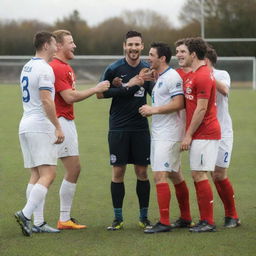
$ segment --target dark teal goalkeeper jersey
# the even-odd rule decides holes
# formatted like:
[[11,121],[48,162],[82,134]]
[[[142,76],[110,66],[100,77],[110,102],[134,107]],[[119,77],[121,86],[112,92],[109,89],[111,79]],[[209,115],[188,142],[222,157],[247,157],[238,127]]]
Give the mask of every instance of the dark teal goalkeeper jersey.
[[[147,93],[151,94],[152,88],[150,82],[146,82],[142,87],[138,86],[134,86],[130,88],[120,87],[114,87],[112,84],[109,90],[103,93],[105,98],[112,98],[112,101],[110,109],[109,128],[110,131],[140,131],[149,129],[147,118],[143,117],[139,114],[138,110],[142,105],[146,104],[146,99]],[[127,83],[130,79],[138,74],[142,68],[149,67],[148,63],[142,60],[141,60],[139,64],[135,67],[130,66],[124,58],[109,65],[106,69],[100,80],[107,80],[111,83],[115,77],[118,77],[122,79],[123,83]]]

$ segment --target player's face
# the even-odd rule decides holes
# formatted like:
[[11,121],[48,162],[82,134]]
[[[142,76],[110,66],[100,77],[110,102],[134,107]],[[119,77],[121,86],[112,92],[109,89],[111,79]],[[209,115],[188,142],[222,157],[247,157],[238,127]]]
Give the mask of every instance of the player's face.
[[192,58],[186,45],[183,44],[177,47],[176,48],[176,56],[178,60],[178,63],[180,67],[189,67],[191,65],[192,59]]
[[153,69],[158,70],[160,68],[161,62],[159,57],[158,56],[157,49],[155,48],[151,48],[149,52],[149,60],[150,68]]
[[63,54],[67,61],[68,60],[73,59],[74,57],[74,51],[76,47],[75,42],[74,44],[73,37],[71,35],[67,35],[63,37],[63,42],[60,47],[60,48]]
[[124,48],[126,58],[131,59],[129,60],[134,61],[138,60],[144,47],[144,43],[143,45],[141,37],[131,37],[130,39],[129,37],[123,45],[123,50]]

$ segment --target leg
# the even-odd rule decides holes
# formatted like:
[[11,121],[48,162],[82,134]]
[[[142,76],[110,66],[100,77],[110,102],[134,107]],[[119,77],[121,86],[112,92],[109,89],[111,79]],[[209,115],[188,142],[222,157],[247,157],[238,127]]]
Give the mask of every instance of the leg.
[[166,232],[171,231],[170,220],[169,212],[170,204],[171,194],[168,182],[167,183],[168,176],[167,172],[163,171],[155,171],[154,174],[154,180],[156,184],[157,197],[159,209],[160,216],[160,220],[151,228],[144,229],[144,233],[149,234],[157,233],[162,232]]
[[236,227],[240,225],[240,220],[239,220],[235,205],[234,195],[234,191],[231,183],[227,175],[227,168],[217,166],[216,165],[215,170],[212,174],[212,178],[215,184],[218,193],[223,203],[225,211],[225,222],[224,226],[229,227]]
[[216,231],[213,218],[213,195],[211,187],[207,176],[207,172],[205,171],[192,171],[192,175],[194,182],[195,185],[198,204],[200,215],[200,220],[198,224],[190,229],[189,231],[192,232],[211,232]]
[[157,197],[160,215],[160,222],[165,225],[170,225],[170,221],[169,210],[170,206],[171,194],[168,182],[167,181],[168,173],[164,171],[157,171],[155,172],[154,173],[154,180],[156,184]]
[[176,197],[179,205],[180,213],[180,217],[176,222],[171,225],[176,228],[181,227],[189,227],[193,226],[192,220],[190,212],[189,195],[189,191],[187,186],[180,169],[179,170],[178,172],[174,172],[174,171],[169,173],[169,177],[174,185],[176,194]]
[[125,175],[126,165],[121,165],[119,166],[113,166],[112,171],[111,191],[112,201],[115,216],[112,225],[107,228],[109,230],[117,230],[122,228],[123,226],[123,217],[122,212],[123,200],[125,195],[124,176]]
[[63,222],[70,220],[70,214],[73,200],[76,188],[77,179],[78,179],[80,172],[80,165],[79,156],[68,156],[70,157],[65,157],[61,158],[63,164],[66,170],[63,181],[62,182],[59,193],[60,197],[60,221]]
[[[44,212],[45,198],[38,206],[33,213],[34,219],[34,225],[36,226],[40,226],[45,223],[44,218]],[[27,189],[26,193],[27,199],[28,200],[30,193],[35,184],[37,183],[40,177],[38,168],[31,168],[31,175]]]
[[38,181],[34,186],[31,191],[29,197],[25,206],[22,210],[16,213],[15,216],[18,222],[22,228],[23,234],[29,237],[32,233],[31,221],[30,220],[32,215],[35,210],[44,200],[46,196],[49,187],[53,181],[55,177],[56,173],[56,166],[44,165],[40,166],[38,166],[36,170],[35,168],[31,169],[32,172],[38,172],[40,177],[39,177]]
[[150,195],[150,184],[147,173],[147,166],[135,165],[134,166],[135,173],[137,177],[136,192],[138,197],[140,210],[140,220],[139,225],[144,228],[150,226],[150,222],[148,219],[148,211]]
[[60,199],[60,217],[57,226],[60,229],[83,229],[87,227],[86,225],[81,225],[77,223],[77,221],[70,216],[73,200],[75,193],[76,189],[76,185],[81,169],[80,164],[80,160],[78,155],[74,156],[72,156],[62,157],[61,159],[64,166],[66,170],[66,172],[59,191]]

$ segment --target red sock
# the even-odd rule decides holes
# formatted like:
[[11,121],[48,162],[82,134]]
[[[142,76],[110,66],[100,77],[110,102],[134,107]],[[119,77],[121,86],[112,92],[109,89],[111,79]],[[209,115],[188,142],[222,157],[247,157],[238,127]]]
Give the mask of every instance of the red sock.
[[234,196],[234,191],[229,179],[227,177],[226,179],[217,181],[215,181],[215,185],[217,189],[219,195],[223,203],[225,211],[225,216],[227,217],[238,218],[238,215],[236,211]]
[[189,197],[189,193],[188,188],[185,181],[183,181],[180,183],[175,185],[174,188],[175,186],[176,197],[179,204],[180,212],[180,217],[185,220],[191,221],[192,220],[190,212]]
[[209,224],[213,225],[214,224],[213,215],[213,195],[211,187],[209,181],[207,180],[209,179],[198,182],[195,183],[196,192],[200,215],[200,220],[206,220]]
[[160,184],[156,184],[157,197],[159,209],[160,215],[160,222],[165,225],[170,225],[169,209],[170,205],[171,194],[170,190],[169,185],[168,183],[158,183]]

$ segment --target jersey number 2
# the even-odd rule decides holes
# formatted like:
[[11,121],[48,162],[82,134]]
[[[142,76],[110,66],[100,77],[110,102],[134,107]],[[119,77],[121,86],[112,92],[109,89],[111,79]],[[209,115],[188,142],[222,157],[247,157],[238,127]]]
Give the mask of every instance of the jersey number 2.
[[228,161],[228,152],[225,152],[224,157],[224,162],[227,163]]
[[28,77],[26,76],[25,75],[22,79],[23,95],[23,102],[27,102],[25,103],[29,102],[30,98],[30,94],[28,89],[29,83]]

